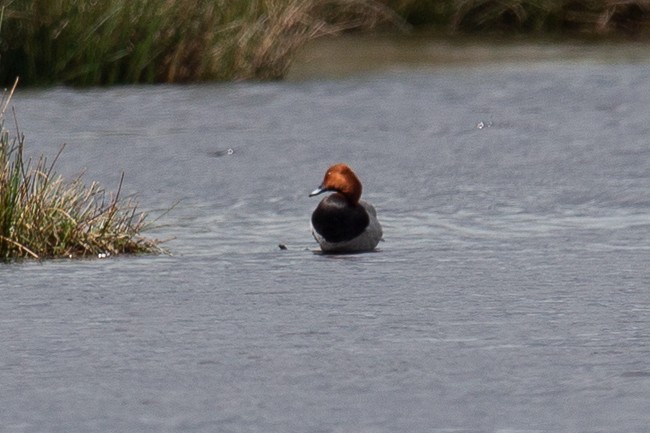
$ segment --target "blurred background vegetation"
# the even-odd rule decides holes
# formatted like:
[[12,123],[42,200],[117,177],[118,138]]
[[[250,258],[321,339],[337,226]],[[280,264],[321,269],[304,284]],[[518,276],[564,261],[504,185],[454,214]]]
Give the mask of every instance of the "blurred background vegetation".
[[82,86],[130,83],[185,82],[212,80],[277,79],[284,77],[297,50],[310,40],[343,32],[392,31],[426,31],[434,37],[489,34],[591,39],[618,38],[642,39],[650,35],[650,0],[302,0],[0,0],[0,82],[5,86],[19,76],[24,85],[45,85],[57,83]]

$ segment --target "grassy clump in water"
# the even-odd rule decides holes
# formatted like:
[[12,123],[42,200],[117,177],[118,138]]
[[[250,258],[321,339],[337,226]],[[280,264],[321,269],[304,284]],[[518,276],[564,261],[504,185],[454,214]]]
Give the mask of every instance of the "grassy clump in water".
[[171,82],[242,79],[276,79],[284,76],[297,49],[311,39],[349,29],[371,27],[383,20],[397,19],[385,6],[375,0],[105,0],[101,1],[17,0],[6,2],[0,2],[4,4],[0,35],[0,82],[8,82],[18,75],[24,83],[33,84],[62,83],[76,85]]
[[36,162],[29,160],[25,161],[23,153],[24,137],[19,133],[13,138],[5,128],[6,112],[13,90],[9,95],[5,94],[0,102],[0,202],[0,263],[22,258],[93,257],[122,254],[145,253],[158,253],[162,251],[158,241],[144,238],[138,235],[146,226],[146,213],[137,212],[136,204],[131,200],[122,200],[119,196],[121,185],[116,194],[109,196],[96,182],[85,186],[79,177],[69,184],[53,171],[56,158],[50,165],[42,155]]

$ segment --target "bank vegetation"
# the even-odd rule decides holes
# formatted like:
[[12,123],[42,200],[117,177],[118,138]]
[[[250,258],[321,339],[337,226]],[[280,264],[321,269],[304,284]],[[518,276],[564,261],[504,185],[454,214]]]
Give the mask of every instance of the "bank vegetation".
[[279,79],[285,75],[297,50],[310,40],[343,32],[377,29],[402,32],[408,29],[424,29],[437,36],[494,34],[599,38],[612,37],[644,38],[650,28],[650,0],[271,0],[0,0],[0,82],[6,85],[19,75],[24,84],[46,84],[94,85],[124,83],[187,82],[212,80]]

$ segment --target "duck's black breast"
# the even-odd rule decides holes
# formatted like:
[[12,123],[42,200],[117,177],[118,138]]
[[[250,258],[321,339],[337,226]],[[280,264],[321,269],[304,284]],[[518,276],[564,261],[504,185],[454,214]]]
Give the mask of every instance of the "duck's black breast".
[[313,213],[311,219],[313,228],[329,242],[339,242],[348,241],[357,237],[366,229],[369,223],[369,217],[365,209],[360,205],[351,205],[344,196],[338,193],[334,193],[323,199]]

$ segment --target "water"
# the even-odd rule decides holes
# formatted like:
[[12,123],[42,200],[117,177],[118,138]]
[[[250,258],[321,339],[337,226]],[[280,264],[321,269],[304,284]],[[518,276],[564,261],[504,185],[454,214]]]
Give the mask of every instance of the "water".
[[[143,209],[160,209],[182,200],[151,235],[167,238],[171,256],[110,258],[99,260],[31,262],[0,266],[0,432],[644,432],[650,424],[650,218],[650,69],[646,63],[563,61],[395,68],[336,79],[192,86],[129,87],[93,90],[20,90],[14,103],[31,152],[53,156],[62,142],[68,143],[58,169],[70,177],[85,168],[85,176],[114,189],[125,171],[125,193],[137,193]],[[314,254],[307,220],[318,199],[307,197],[331,162],[347,161],[364,181],[364,197],[377,206],[386,237],[378,253],[334,257]]]

